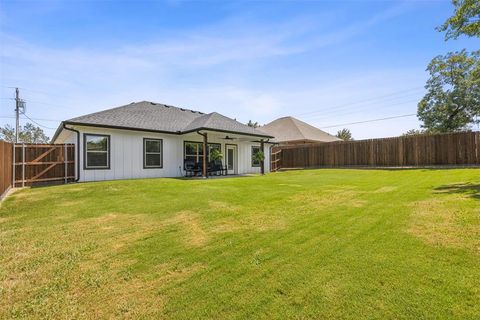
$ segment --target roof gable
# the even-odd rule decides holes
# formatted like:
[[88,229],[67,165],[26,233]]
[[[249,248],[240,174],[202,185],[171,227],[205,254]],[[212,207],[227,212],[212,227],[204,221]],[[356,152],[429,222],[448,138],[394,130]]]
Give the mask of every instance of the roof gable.
[[339,139],[307,123],[292,117],[284,117],[275,120],[266,125],[258,128],[261,131],[275,137],[274,141],[277,142],[300,141],[304,140],[325,142],[338,141]]
[[185,132],[189,132],[197,130],[200,128],[202,129],[221,130],[219,131],[234,132],[243,133],[253,135],[264,135],[266,133],[260,132],[252,127],[250,127],[235,120],[222,115],[216,112],[212,112],[214,113],[207,114],[197,118],[190,123],[184,130]]

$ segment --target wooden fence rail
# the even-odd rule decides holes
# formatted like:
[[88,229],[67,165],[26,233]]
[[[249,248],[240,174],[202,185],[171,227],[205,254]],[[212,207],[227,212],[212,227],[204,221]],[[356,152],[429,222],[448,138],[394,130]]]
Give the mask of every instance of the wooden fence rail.
[[276,162],[275,167],[283,169],[296,168],[330,167],[353,166],[394,167],[476,165],[480,165],[480,132],[462,132],[458,133],[406,136],[401,137],[352,141],[346,141],[282,147],[280,154],[275,157]]
[[0,140],[0,199],[5,195],[12,185],[13,157],[13,144]]

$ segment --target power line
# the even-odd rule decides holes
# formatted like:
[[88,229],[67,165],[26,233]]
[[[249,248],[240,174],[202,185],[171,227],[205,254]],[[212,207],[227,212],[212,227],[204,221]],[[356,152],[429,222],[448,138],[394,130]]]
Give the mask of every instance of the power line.
[[[375,107],[369,106],[367,107],[361,107],[357,109],[353,110],[347,110],[338,113],[333,111],[331,112],[326,112],[325,114],[309,117],[300,117],[300,118],[313,120],[311,119],[319,119],[326,118],[330,115],[335,114],[335,116],[340,116],[350,114],[354,114],[360,112],[364,113],[365,112],[379,109],[378,105]],[[383,110],[388,109],[395,106],[402,105],[409,103],[415,102],[419,101],[416,99],[410,99],[408,100],[400,101],[396,103],[392,104],[389,103],[387,107],[381,109]],[[386,102],[381,102],[384,103]]]
[[331,128],[336,127],[352,125],[365,123],[381,121],[394,119],[406,117],[416,116],[418,114],[404,114],[406,115],[401,115],[389,117],[373,119],[362,121],[347,123],[340,124],[334,125],[320,127],[323,129]]
[[[294,114],[295,116],[299,116],[312,114],[319,113],[331,110],[333,111],[337,111],[346,107],[348,107],[373,101],[380,101],[386,98],[391,97],[387,100],[397,99],[398,98],[412,96],[414,91],[420,91],[424,87],[416,87],[410,89],[399,91],[384,95],[372,98],[361,100],[355,102],[337,105],[335,106],[326,108],[319,110],[312,111],[304,113]],[[408,94],[404,94],[408,92],[412,92]]]
[[[47,119],[37,118],[33,118],[34,120],[41,121],[58,122],[64,121],[63,120]],[[16,117],[12,116],[0,116],[0,118],[9,118],[13,119]]]
[[[76,100],[72,97],[71,97],[63,95],[56,94],[44,91],[30,89],[22,87],[18,87],[19,89],[24,90],[35,93],[38,93],[51,96],[55,96],[69,99]],[[15,89],[16,87],[5,86],[1,86],[2,88]]]
[[48,129],[54,130],[58,128],[56,128],[48,127],[41,124],[32,119],[25,114],[23,112],[23,115],[34,123],[41,127]]
[[32,102],[38,104],[49,106],[52,106],[56,108],[57,109],[65,110],[65,106],[54,104],[44,102],[33,100],[27,100],[25,101]]

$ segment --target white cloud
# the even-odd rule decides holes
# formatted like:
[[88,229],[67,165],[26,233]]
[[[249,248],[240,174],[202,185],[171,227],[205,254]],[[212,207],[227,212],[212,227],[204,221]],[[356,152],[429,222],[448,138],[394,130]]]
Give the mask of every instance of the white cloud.
[[347,41],[376,24],[398,13],[400,9],[396,7],[361,23],[356,23],[341,29],[330,30],[328,21],[317,22],[311,17],[300,17],[284,22],[267,24],[234,18],[203,28],[180,33],[145,44],[130,43],[121,47],[114,47],[107,51],[82,45],[73,48],[54,48],[26,42],[12,35],[0,33],[0,81],[3,86],[17,86],[27,88],[22,93],[28,103],[30,116],[40,118],[63,119],[135,101],[150,100],[188,107],[208,112],[217,111],[242,121],[254,120],[265,123],[280,115],[295,114],[351,102],[362,98],[380,95],[407,87],[419,81],[405,75],[406,71],[393,70],[389,71],[363,70],[355,74],[339,74],[333,79],[317,75],[313,82],[298,80],[294,82],[287,78],[276,82],[276,86],[258,81],[255,76],[256,68],[265,66],[273,59],[289,57]]

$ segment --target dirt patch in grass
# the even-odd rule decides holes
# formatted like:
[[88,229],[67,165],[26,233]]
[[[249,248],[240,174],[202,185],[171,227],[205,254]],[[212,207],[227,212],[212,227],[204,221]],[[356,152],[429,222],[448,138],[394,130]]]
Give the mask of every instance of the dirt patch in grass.
[[2,224],[8,222],[11,218],[4,217],[0,217],[0,224]]
[[480,208],[472,210],[461,205],[462,202],[469,201],[466,196],[455,195],[441,198],[435,198],[412,203],[412,212],[408,232],[418,237],[428,244],[467,249],[477,254],[480,254]]
[[201,225],[200,219],[196,213],[192,211],[185,210],[179,212],[172,218],[166,221],[167,224],[179,224],[183,230],[185,237],[185,242],[190,245],[196,247],[200,247],[204,245],[208,240],[208,235],[204,230]]

